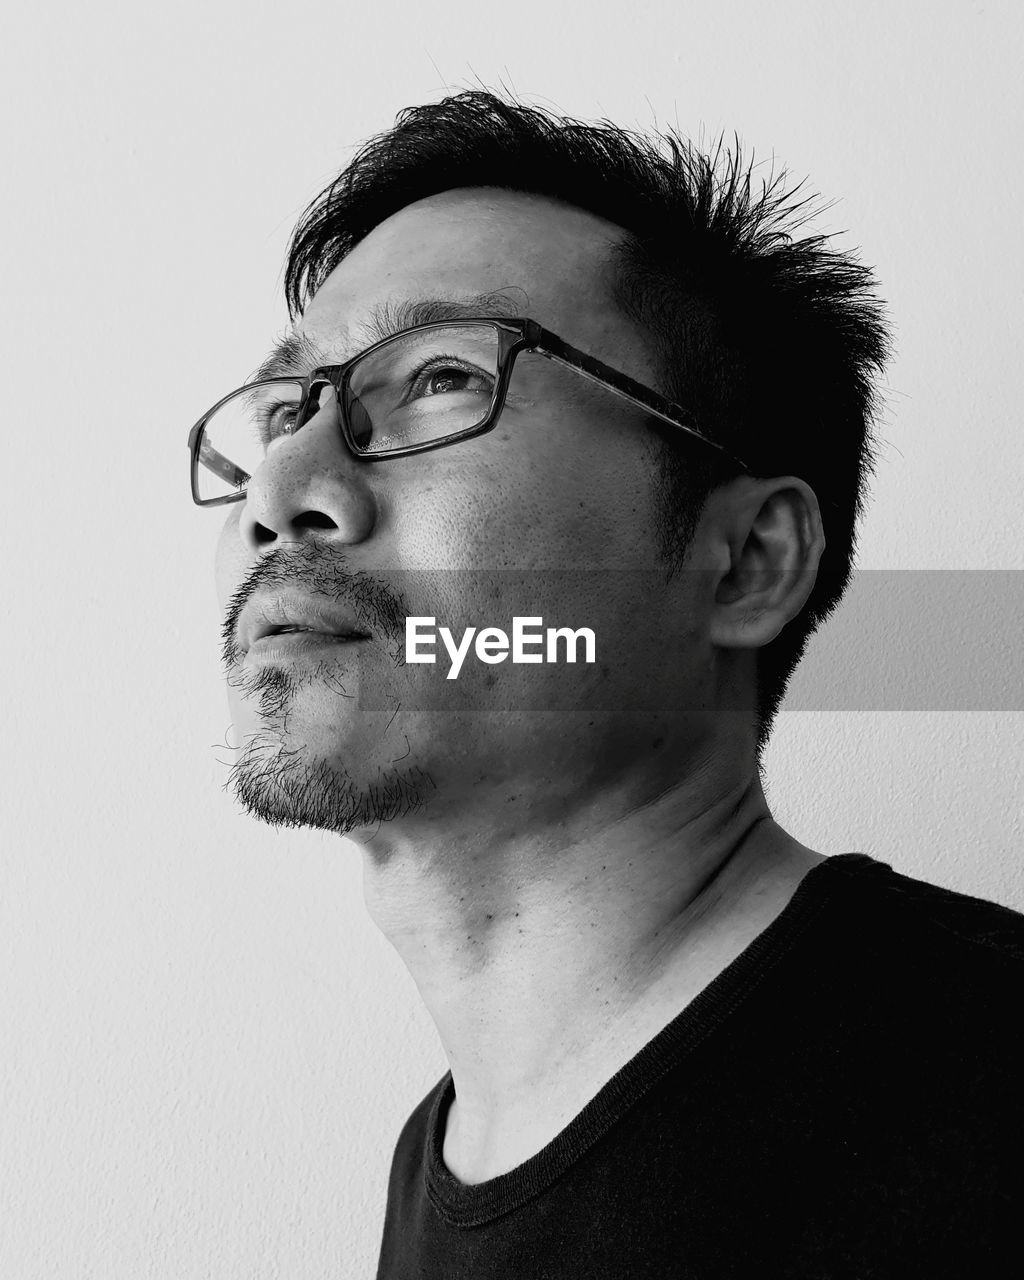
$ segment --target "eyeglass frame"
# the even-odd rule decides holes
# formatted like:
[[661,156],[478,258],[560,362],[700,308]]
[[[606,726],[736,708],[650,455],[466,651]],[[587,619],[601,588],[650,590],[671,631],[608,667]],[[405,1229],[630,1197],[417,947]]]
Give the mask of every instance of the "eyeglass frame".
[[[237,388],[216,402],[189,430],[192,498],[196,505],[210,507],[228,504],[246,498],[249,475],[244,489],[220,497],[200,499],[198,487],[200,452],[206,425],[225,403],[242,393],[263,386],[285,383],[304,384],[291,436],[307,423],[314,389],[326,384],[334,390],[339,430],[351,455],[365,461],[386,460],[430,451],[485,434],[496,426],[504,407],[516,357],[523,352],[539,354],[569,368],[716,451],[724,461],[749,475],[749,468],[722,445],[701,432],[691,413],[648,387],[574,347],[530,318],[520,317],[466,317],[415,325],[378,341],[341,364],[319,366],[306,375],[285,375],[263,378]],[[385,346],[414,333],[434,328],[446,328],[491,325],[498,332],[498,354],[495,386],[488,411],[480,423],[434,441],[365,452],[355,442],[346,406],[346,396],[353,367]],[[210,452],[235,471],[242,469],[211,447]]]

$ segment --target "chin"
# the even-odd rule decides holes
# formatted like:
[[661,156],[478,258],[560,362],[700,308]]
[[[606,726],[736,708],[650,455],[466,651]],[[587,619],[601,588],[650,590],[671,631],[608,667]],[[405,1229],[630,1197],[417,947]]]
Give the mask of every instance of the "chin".
[[437,792],[430,775],[413,763],[377,767],[371,779],[362,768],[358,774],[335,759],[316,754],[305,742],[296,742],[279,728],[266,728],[249,736],[231,767],[230,784],[235,796],[246,812],[271,826],[328,830],[343,835],[402,817],[425,807]]
[[431,777],[412,760],[407,737],[396,729],[394,713],[362,708],[326,670],[299,680],[287,669],[265,667],[254,676],[229,680],[229,697],[235,729],[243,739],[232,764],[229,785],[245,812],[275,827],[306,827],[344,834],[399,818],[425,807],[437,792]]

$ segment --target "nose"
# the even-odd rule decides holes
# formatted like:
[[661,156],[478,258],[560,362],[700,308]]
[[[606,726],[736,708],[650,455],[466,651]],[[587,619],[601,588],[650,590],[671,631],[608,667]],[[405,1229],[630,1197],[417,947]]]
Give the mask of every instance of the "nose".
[[376,523],[376,500],[367,479],[368,464],[359,462],[347,448],[339,428],[337,400],[332,387],[326,385],[313,389],[314,398],[301,429],[272,442],[263,461],[250,478],[238,530],[250,553],[265,553],[284,542],[299,541],[314,536],[322,542],[349,545],[368,539]]

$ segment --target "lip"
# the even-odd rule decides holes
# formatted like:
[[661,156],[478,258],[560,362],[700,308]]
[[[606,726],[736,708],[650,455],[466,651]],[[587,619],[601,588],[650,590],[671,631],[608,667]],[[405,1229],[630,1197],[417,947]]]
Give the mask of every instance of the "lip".
[[241,657],[259,657],[268,661],[272,654],[279,653],[282,657],[296,656],[300,653],[369,639],[370,635],[352,614],[326,601],[295,593],[253,597],[244,608],[236,629],[237,648]]
[[304,630],[277,634],[269,634],[257,639],[250,645],[243,658],[243,665],[260,663],[293,662],[307,656],[323,655],[325,651],[352,650],[367,637],[333,635],[322,632]]

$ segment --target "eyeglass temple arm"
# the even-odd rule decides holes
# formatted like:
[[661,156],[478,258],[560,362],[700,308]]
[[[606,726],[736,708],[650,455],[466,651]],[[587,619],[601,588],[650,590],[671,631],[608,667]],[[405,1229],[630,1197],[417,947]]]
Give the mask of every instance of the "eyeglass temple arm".
[[198,461],[209,470],[232,486],[239,487],[249,480],[249,474],[237,466],[211,446],[204,433],[201,439]]
[[698,428],[692,414],[677,404],[661,397],[627,376],[563,342],[548,331],[542,329],[537,349],[557,362],[574,369],[589,380],[605,387],[622,398],[639,405],[662,420],[700,440],[746,471],[746,466],[724,446],[709,437]]

